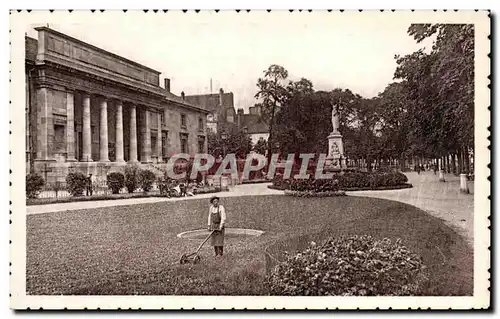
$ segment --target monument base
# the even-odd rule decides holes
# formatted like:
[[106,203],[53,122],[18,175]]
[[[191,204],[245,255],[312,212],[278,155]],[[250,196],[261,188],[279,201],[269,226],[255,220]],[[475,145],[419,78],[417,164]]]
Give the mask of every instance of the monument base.
[[326,158],[325,167],[325,171],[332,172],[339,172],[347,168],[344,155],[344,150],[343,146],[342,135],[338,132],[333,131],[328,137],[328,141],[329,145],[328,150],[329,150],[328,155]]

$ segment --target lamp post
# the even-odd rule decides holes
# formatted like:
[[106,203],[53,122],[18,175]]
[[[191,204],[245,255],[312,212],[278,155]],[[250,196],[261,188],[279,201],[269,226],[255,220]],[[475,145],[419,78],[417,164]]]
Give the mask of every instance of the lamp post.
[[[221,133],[221,138],[223,146],[223,152],[222,161],[223,161],[226,155],[226,141],[228,137],[228,135],[226,131],[224,129]],[[222,191],[222,175],[221,173],[220,180],[220,187]]]

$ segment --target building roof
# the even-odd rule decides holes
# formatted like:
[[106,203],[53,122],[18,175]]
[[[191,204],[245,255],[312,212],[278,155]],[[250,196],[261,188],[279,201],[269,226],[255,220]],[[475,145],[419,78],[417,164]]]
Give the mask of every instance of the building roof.
[[258,114],[239,114],[238,116],[240,117],[239,121],[241,129],[242,128],[247,128],[247,132],[250,134],[265,133],[269,133],[269,128],[267,124],[261,118]]
[[234,109],[234,95],[231,91],[226,93],[222,93],[222,108],[221,105],[221,93],[204,94],[186,95],[185,97],[186,101],[196,105],[200,105],[212,113],[224,113],[225,110],[230,109]]
[[111,56],[117,59],[136,66],[140,68],[145,69],[154,73],[160,74],[161,72],[129,59],[98,47],[60,32],[45,26],[41,26],[43,27],[39,27],[33,28],[37,31],[45,31],[56,34],[62,37],[77,43],[79,43],[87,47],[89,47],[95,50]]
[[[150,83],[140,83],[149,89],[148,90],[153,92],[162,96],[168,101],[184,106],[188,108],[193,108],[203,112],[209,112],[210,110],[205,109],[203,104],[195,104],[172,93],[159,86],[159,82],[156,86]],[[89,47],[112,56],[118,59],[137,66],[160,75],[160,72],[125,58],[92,45],[67,35],[46,27],[34,28],[38,31],[47,31],[53,33]],[[38,40],[27,36],[25,36],[25,58],[27,63],[35,62],[38,49]]]

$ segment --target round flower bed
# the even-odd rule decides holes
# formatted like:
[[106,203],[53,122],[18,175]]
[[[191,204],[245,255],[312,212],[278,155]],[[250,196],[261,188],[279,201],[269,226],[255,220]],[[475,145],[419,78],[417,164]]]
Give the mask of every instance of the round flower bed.
[[377,296],[384,295],[399,296],[418,295],[422,293],[422,288],[427,279],[424,266],[420,257],[409,251],[399,240],[393,241],[387,238],[378,240],[370,236],[349,236],[326,240],[321,246],[312,241],[307,249],[299,253],[289,255],[286,260],[277,264],[268,278],[269,287],[271,295],[314,296],[339,295],[344,296]]
[[308,191],[298,191],[286,190],[285,189],[284,194],[288,196],[299,197],[327,197],[344,196],[346,195],[345,191],[339,191],[341,190],[335,191],[326,191],[322,192]]

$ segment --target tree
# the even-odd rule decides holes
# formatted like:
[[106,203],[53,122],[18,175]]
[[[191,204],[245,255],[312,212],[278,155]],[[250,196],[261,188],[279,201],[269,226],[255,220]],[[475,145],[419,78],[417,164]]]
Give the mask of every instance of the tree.
[[259,139],[255,145],[253,145],[253,149],[256,153],[260,154],[265,155],[268,148],[267,141],[263,139]]
[[[254,97],[262,101],[256,105],[261,106],[262,117],[269,127],[268,149],[272,149],[271,144],[273,140],[274,119],[276,113],[285,102],[288,96],[288,93],[283,82],[288,78],[288,71],[281,66],[273,64],[268,69],[264,71],[264,77],[258,79],[257,83],[258,91]],[[269,151],[269,160],[271,155]]]
[[408,32],[418,43],[431,37],[435,37],[432,48],[428,54],[422,50],[402,57],[396,56],[398,66],[395,73],[395,79],[401,80],[407,88],[407,100],[410,107],[408,123],[409,131],[410,152],[417,155],[430,154],[436,157],[446,156],[451,153],[467,153],[474,141],[474,25],[446,24],[414,24],[409,27]]
[[[217,133],[210,132],[208,135],[208,153],[214,157],[223,156],[224,148],[227,154],[235,154],[239,158],[245,158],[248,153],[252,150],[252,144],[250,136],[244,132],[238,129],[236,125],[230,123],[226,123]],[[222,131],[225,131],[227,134],[227,139],[223,140],[221,136]]]

